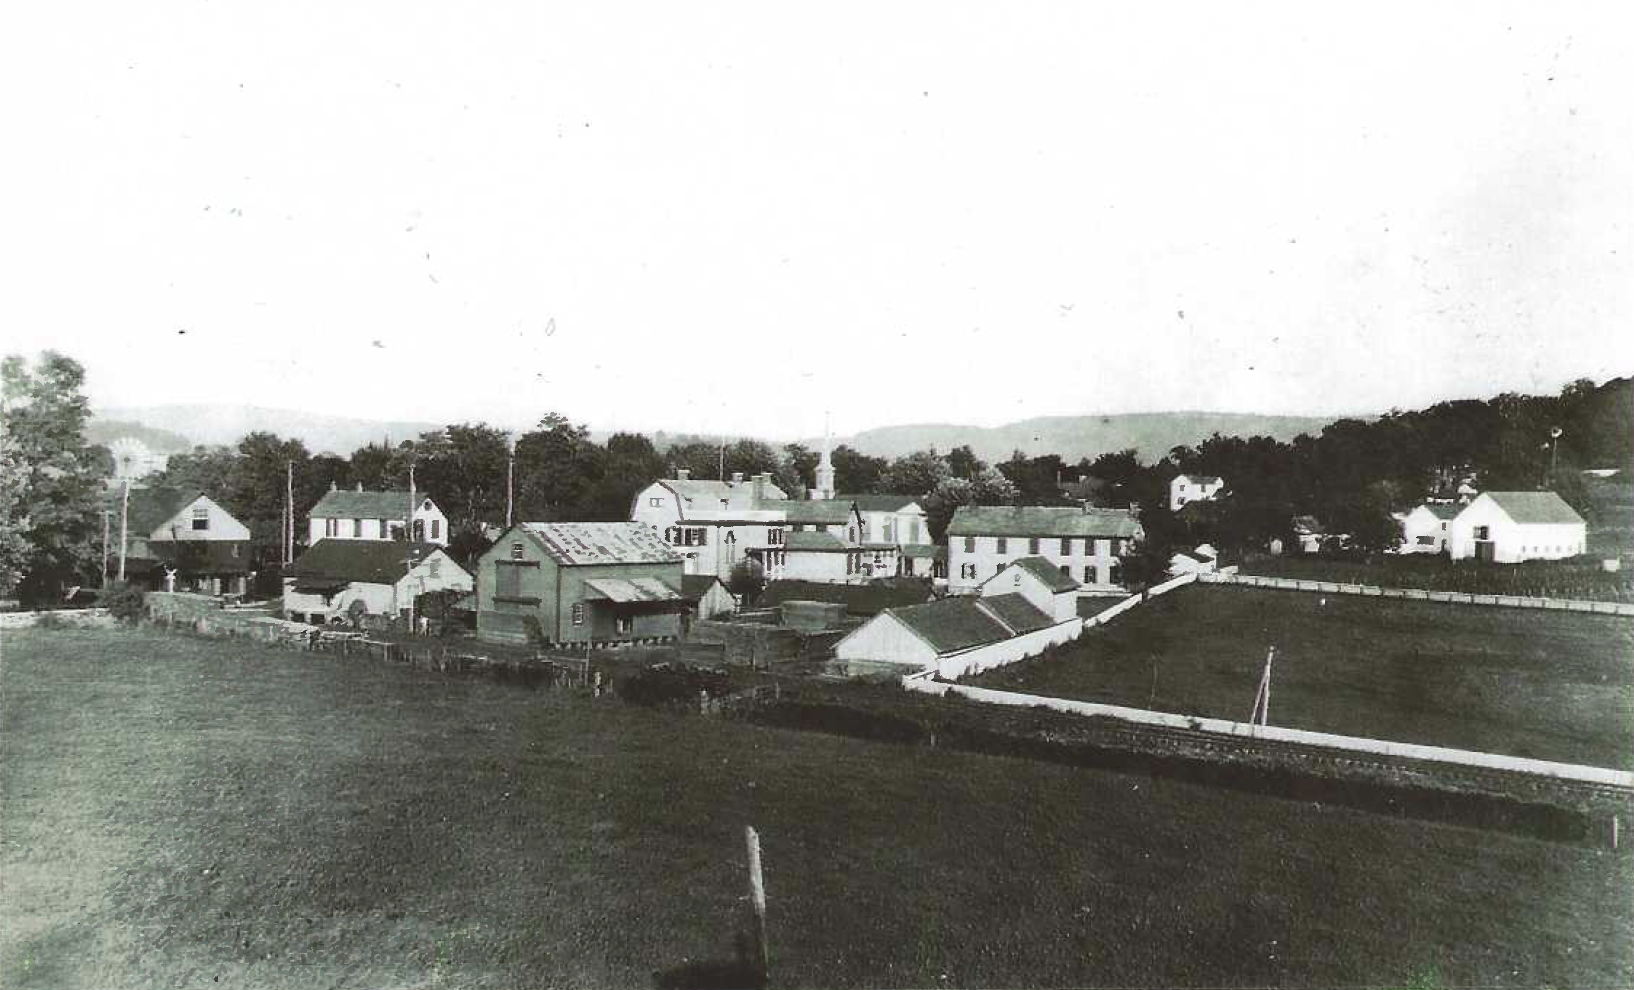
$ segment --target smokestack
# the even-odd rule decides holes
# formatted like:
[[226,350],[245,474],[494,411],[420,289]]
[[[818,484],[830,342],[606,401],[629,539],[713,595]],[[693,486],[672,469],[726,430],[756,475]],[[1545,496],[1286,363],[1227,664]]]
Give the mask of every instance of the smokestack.
[[762,472],[753,476],[753,497],[757,503],[765,498],[765,488],[770,479],[770,474]]

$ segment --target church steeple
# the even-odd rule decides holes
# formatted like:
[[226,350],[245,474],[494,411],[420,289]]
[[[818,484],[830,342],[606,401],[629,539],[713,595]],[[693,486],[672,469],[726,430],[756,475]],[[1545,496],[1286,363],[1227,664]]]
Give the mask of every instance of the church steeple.
[[825,428],[822,453],[819,463],[815,471],[815,486],[810,495],[813,500],[823,500],[832,499],[835,494],[835,478],[830,451],[831,442],[826,413],[825,416]]

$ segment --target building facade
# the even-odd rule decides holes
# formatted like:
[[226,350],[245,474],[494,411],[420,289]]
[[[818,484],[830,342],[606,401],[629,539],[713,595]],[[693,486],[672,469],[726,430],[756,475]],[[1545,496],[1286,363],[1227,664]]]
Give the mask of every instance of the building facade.
[[1462,509],[1463,505],[1448,503],[1423,503],[1412,510],[1402,519],[1403,535],[1401,553],[1448,553],[1451,537],[1451,524]]
[[772,482],[769,474],[760,474],[746,480],[742,474],[734,474],[730,481],[691,480],[687,471],[680,470],[676,478],[656,480],[635,495],[630,520],[651,526],[677,555],[686,574],[712,574],[726,581],[734,567],[750,558],[750,551],[780,546],[787,528],[783,509],[789,502],[785,493]]
[[1586,521],[1554,492],[1488,492],[1476,496],[1451,522],[1448,550],[1453,559],[1470,559],[1500,563],[1516,563],[1538,559],[1548,560],[1569,558],[1586,552]]
[[308,544],[314,546],[323,539],[344,540],[402,541],[413,504],[413,524],[412,541],[444,546],[449,542],[447,518],[428,495],[417,493],[412,498],[408,491],[364,491],[360,484],[353,490],[331,488],[309,513]]
[[155,590],[187,591],[215,595],[246,595],[253,572],[253,555],[249,528],[201,490],[163,487],[131,488],[126,503],[123,491],[115,491],[108,501],[111,568],[119,553],[121,511],[124,517],[124,543],[127,577]]
[[369,540],[323,539],[306,551],[292,566],[285,580],[283,607],[285,618],[320,625],[363,615],[397,617],[409,617],[419,594],[440,591],[471,591],[476,587],[472,576],[441,548],[431,543]]
[[685,598],[682,557],[647,523],[527,522],[510,527],[478,560],[476,601],[478,638],[494,642],[575,644],[673,638],[680,634],[683,618],[694,606]]
[[1177,512],[1185,505],[1193,502],[1211,500],[1224,489],[1224,481],[1217,476],[1181,474],[1172,479],[1170,485],[1170,509]]
[[1084,593],[1112,593],[1123,589],[1119,562],[1142,533],[1139,523],[1128,510],[1081,507],[1007,506],[963,506],[956,510],[948,529],[948,581],[951,594],[969,594],[1011,562],[1023,557],[1041,557],[1079,582]]

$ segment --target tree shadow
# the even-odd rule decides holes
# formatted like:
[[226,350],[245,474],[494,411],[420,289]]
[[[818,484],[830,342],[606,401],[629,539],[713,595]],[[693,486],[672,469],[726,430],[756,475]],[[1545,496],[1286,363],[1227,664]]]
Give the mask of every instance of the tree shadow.
[[766,974],[757,962],[752,937],[741,931],[735,936],[735,958],[688,962],[654,973],[654,986],[660,990],[765,990],[767,983]]

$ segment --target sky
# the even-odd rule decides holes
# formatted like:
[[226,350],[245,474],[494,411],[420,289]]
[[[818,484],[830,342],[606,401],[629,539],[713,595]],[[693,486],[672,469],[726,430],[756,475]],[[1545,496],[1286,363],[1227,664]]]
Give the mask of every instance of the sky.
[[595,427],[809,436],[906,422],[1003,423],[1032,416],[1178,409],[1300,414],[1379,411],[1634,372],[1634,18],[1621,4],[987,3],[209,3],[34,3],[12,11],[0,47],[0,105],[8,138],[0,167],[0,344],[9,353],[57,347],[84,362],[96,406],[240,402],[358,417],[528,425],[553,408]]

